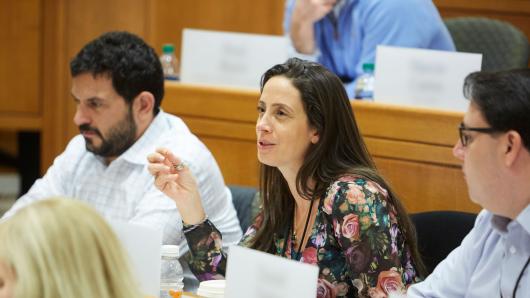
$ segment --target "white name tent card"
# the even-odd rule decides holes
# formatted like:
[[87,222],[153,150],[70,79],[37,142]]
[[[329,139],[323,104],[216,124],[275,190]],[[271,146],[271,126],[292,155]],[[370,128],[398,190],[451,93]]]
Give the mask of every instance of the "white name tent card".
[[287,297],[292,298],[299,298],[316,297],[318,273],[318,267],[276,256],[255,250],[238,246],[231,246],[229,252],[227,265],[225,298],[283,298]]
[[118,237],[129,257],[134,275],[139,283],[142,294],[151,296],[158,297],[160,293],[160,276],[162,232],[146,226],[120,221],[111,220],[109,223]]
[[288,57],[288,42],[285,36],[281,36],[214,31],[190,29],[184,29],[182,38],[181,61],[180,78],[182,82],[203,84],[232,86],[257,89],[259,85],[262,74],[273,65],[285,62]]
[[482,54],[465,53],[384,46],[378,46],[376,52],[374,101],[400,105],[405,105],[457,111],[465,111],[468,105],[468,101],[464,99],[462,90],[464,79],[469,73],[481,70]]

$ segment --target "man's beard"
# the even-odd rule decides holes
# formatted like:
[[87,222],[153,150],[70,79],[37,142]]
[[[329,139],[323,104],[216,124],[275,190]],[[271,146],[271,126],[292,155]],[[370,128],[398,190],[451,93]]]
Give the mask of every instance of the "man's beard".
[[91,131],[98,135],[101,140],[101,143],[99,147],[94,146],[91,139],[85,138],[86,146],[87,151],[94,153],[96,155],[107,158],[110,157],[117,157],[122,154],[134,144],[137,130],[137,127],[132,116],[130,108],[125,118],[113,127],[109,129],[108,135],[105,139],[97,128],[90,127],[88,124],[79,125],[80,132],[87,131]]

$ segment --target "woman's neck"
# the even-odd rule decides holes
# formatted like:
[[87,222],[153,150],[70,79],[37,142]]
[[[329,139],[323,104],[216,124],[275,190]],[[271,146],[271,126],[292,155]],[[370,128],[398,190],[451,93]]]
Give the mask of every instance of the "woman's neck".
[[[302,197],[302,195],[298,193],[296,182],[296,178],[298,174],[298,170],[280,169],[280,171],[286,180],[290,191],[294,199],[295,203],[295,209],[297,209],[297,214],[307,214],[310,207],[310,201],[306,198]],[[314,181],[309,181],[308,186],[313,187]]]
[[[312,228],[315,221],[317,208],[312,207],[313,201],[303,197],[298,192],[296,186],[296,176],[291,179],[286,179],[291,193],[294,199],[294,211],[292,221],[292,227],[291,231],[293,238],[292,238],[296,251],[295,259],[299,259],[301,256],[297,254],[302,252],[305,248],[312,232]],[[309,187],[313,187],[313,181],[308,181]]]

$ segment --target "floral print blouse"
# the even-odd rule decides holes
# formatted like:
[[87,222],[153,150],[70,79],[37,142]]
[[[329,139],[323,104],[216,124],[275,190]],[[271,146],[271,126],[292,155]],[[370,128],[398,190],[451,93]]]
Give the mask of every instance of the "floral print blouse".
[[[398,226],[396,209],[389,204],[387,191],[376,183],[356,176],[344,176],[336,181],[329,187],[325,198],[319,200],[317,215],[306,246],[302,253],[301,262],[317,265],[319,269],[319,277],[316,296],[320,298],[343,297],[387,297],[388,293],[394,291],[404,294],[406,286],[416,281],[416,272],[411,258],[410,251]],[[224,279],[226,264],[226,257],[222,250],[221,235],[209,220],[200,224],[183,227],[191,252],[190,267],[199,280]],[[284,243],[288,243],[283,256],[292,259],[292,252],[296,250],[289,238],[286,242],[283,235],[276,235],[275,243],[276,255],[282,255]],[[262,218],[259,213],[254,223],[246,232],[239,245],[247,246],[261,225]]]

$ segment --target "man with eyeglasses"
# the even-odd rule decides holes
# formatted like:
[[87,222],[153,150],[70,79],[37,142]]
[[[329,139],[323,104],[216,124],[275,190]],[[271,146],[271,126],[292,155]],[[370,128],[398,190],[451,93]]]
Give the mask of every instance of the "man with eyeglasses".
[[459,128],[460,138],[453,149],[453,154],[463,161],[463,170],[468,187],[470,198],[485,209],[478,216],[474,227],[459,246],[445,260],[441,262],[426,280],[410,287],[407,294],[410,297],[530,297],[530,101],[530,69],[491,73],[477,72],[467,76],[464,85],[464,96],[470,100],[469,107]]

